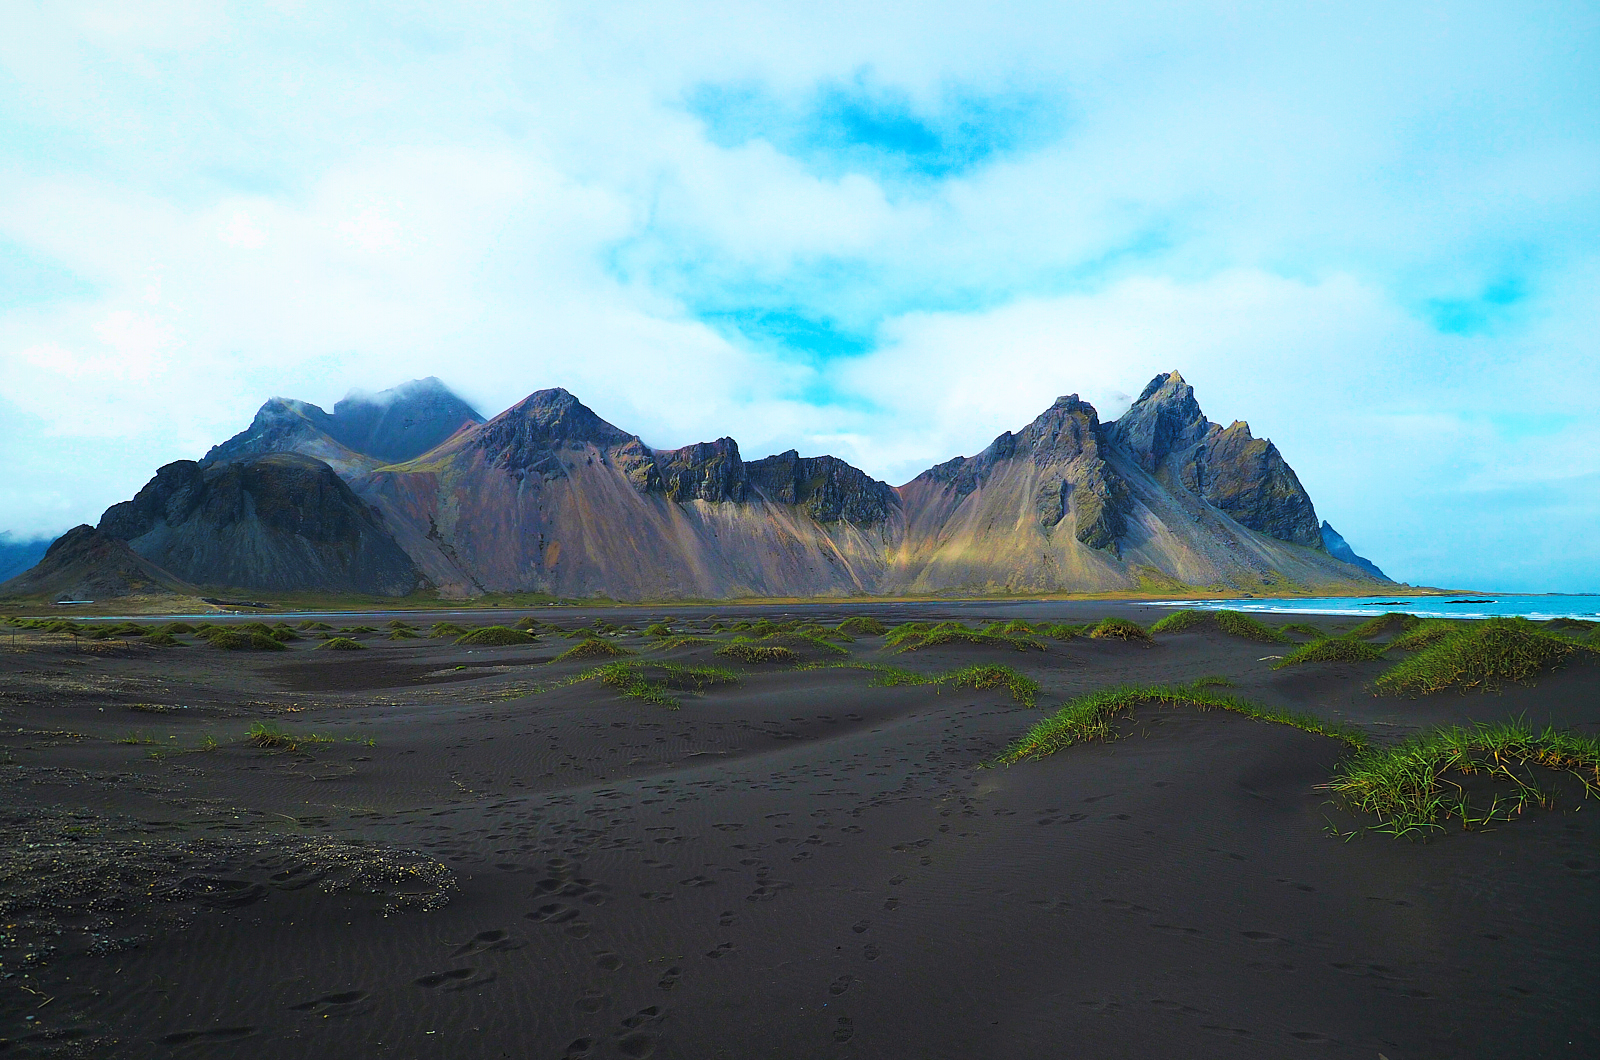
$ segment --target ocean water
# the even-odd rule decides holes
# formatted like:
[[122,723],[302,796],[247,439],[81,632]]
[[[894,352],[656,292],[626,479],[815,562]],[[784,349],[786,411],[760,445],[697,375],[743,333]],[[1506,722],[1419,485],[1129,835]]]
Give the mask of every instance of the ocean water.
[[1379,596],[1364,598],[1258,598],[1223,600],[1173,600],[1156,602],[1157,606],[1204,609],[1229,609],[1238,611],[1358,616],[1371,616],[1394,611],[1427,618],[1484,618],[1521,616],[1535,621],[1564,617],[1600,621],[1600,595],[1528,594],[1503,594],[1494,596],[1425,596],[1421,597]]

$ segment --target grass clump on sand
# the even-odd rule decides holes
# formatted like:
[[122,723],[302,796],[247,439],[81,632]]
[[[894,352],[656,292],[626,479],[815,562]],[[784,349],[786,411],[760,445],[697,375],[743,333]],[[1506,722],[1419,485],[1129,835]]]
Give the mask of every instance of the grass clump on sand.
[[333,742],[331,737],[315,734],[292,734],[269,722],[258,721],[251,724],[246,735],[247,741],[253,745],[268,750],[292,752],[310,749]]
[[[560,684],[568,685],[594,679],[630,698],[636,698],[673,709],[680,707],[678,699],[671,694],[675,690],[699,691],[717,685],[739,683],[740,675],[726,668],[713,666],[682,666],[674,664],[646,664],[635,662],[614,662],[593,669],[567,679]],[[659,671],[660,679],[652,678],[650,670]]]
[[176,637],[169,633],[163,632],[156,632],[143,637],[143,643],[160,647],[181,647],[186,645]]
[[644,635],[653,637],[666,638],[672,636],[673,632],[669,625],[665,622],[655,622],[645,628]]
[[958,622],[943,622],[932,626],[922,623],[908,623],[891,630],[887,636],[885,647],[900,652],[914,651],[932,647],[961,643],[1008,648],[1014,650],[1044,650],[1044,643],[1032,636],[1007,635],[971,629]]
[[889,630],[887,625],[875,617],[858,615],[845,619],[836,626],[837,631],[848,635],[861,636],[878,636],[886,634]]
[[1388,648],[1403,651],[1416,651],[1433,645],[1451,634],[1465,628],[1461,622],[1447,619],[1429,619],[1421,622],[1406,632],[1392,639],[1388,644]]
[[1274,630],[1248,615],[1232,610],[1208,610],[1186,609],[1171,613],[1154,624],[1149,631],[1153,634],[1174,633],[1196,629],[1211,628],[1228,635],[1265,643],[1285,643],[1288,639],[1282,632]]
[[345,637],[334,637],[317,646],[321,650],[333,650],[337,651],[360,650],[366,650],[366,646],[353,638]]
[[429,631],[429,636],[434,638],[451,637],[457,637],[467,632],[467,628],[454,622],[441,621],[433,624]]
[[409,623],[399,619],[395,619],[390,621],[387,625],[391,630],[412,630],[416,627]]
[[1307,623],[1288,623],[1279,627],[1279,632],[1285,634],[1294,634],[1306,636],[1316,639],[1321,639],[1326,635],[1323,631],[1314,626]]
[[1108,617],[1102,620],[1089,631],[1088,636],[1094,639],[1112,639],[1150,643],[1151,639],[1149,632],[1135,622],[1125,619]]
[[962,668],[934,678],[935,683],[974,688],[978,690],[1003,687],[1019,702],[1030,707],[1034,706],[1039,687],[1037,682],[1008,666],[997,664],[981,664]]
[[634,654],[634,652],[605,640],[591,637],[583,640],[578,644],[557,656],[550,662],[621,657]]
[[1363,622],[1349,631],[1348,636],[1365,639],[1377,637],[1389,633],[1403,633],[1418,625],[1421,620],[1409,614],[1400,612],[1388,612]]
[[264,633],[253,631],[248,632],[224,627],[212,627],[198,634],[215,648],[223,650],[257,650],[280,651],[287,650],[283,643]]
[[811,648],[832,655],[849,655],[848,650],[836,644],[815,635],[797,632],[776,632],[765,635],[761,640],[792,647]]
[[503,646],[526,645],[537,643],[537,638],[530,634],[501,625],[493,625],[473,630],[458,637],[455,644],[472,646]]
[[747,663],[792,663],[801,661],[801,656],[790,648],[778,645],[763,644],[743,640],[722,646],[715,653]]
[[303,631],[328,631],[333,629],[334,627],[327,623],[313,620],[307,620],[300,622],[298,628]]
[[1309,715],[1266,708],[1192,685],[1188,686],[1113,687],[1084,695],[1068,701],[1054,714],[1035,725],[996,760],[1003,764],[1013,764],[1028,759],[1042,758],[1077,743],[1111,738],[1111,722],[1117,714],[1145,705],[1227,710],[1255,719],[1289,725],[1311,733],[1333,737],[1361,750],[1365,745],[1365,736],[1358,730]]
[[387,639],[391,640],[419,639],[419,634],[410,628],[396,628],[389,634]]
[[689,635],[679,635],[667,638],[652,646],[653,650],[668,651],[688,647],[714,645],[719,643],[711,638]]
[[1304,645],[1289,654],[1275,664],[1274,670],[1311,662],[1361,662],[1381,659],[1386,650],[1385,646],[1371,644],[1348,636],[1326,638]]
[[1374,683],[1374,689],[1381,694],[1418,696],[1454,688],[1464,692],[1471,689],[1496,690],[1504,682],[1530,683],[1542,670],[1565,661],[1579,647],[1544,631],[1525,619],[1491,619],[1454,632],[1383,673]]
[[[1583,783],[1586,795],[1600,793],[1600,740],[1550,728],[1538,733],[1520,721],[1493,725],[1443,728],[1384,748],[1372,748],[1340,764],[1328,786],[1350,809],[1379,816],[1383,822],[1377,830],[1400,836],[1443,827],[1442,821],[1459,818],[1464,828],[1514,818],[1530,804],[1551,807],[1553,799],[1538,786],[1527,766],[1534,765],[1569,772]],[[1445,777],[1450,772],[1509,785],[1509,792],[1491,796],[1488,806],[1473,806],[1465,787]]]

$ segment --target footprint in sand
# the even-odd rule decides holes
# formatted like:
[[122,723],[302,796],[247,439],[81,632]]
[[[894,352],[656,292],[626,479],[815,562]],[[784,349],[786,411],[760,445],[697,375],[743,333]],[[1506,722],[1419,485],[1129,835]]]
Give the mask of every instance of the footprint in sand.
[[548,903],[525,915],[526,918],[540,923],[553,924],[563,923],[577,918],[580,914],[576,908],[559,903]]
[[863,933],[870,929],[872,925],[871,921],[863,918],[852,925],[852,931],[858,934]]
[[354,1014],[358,1011],[366,1011],[368,1007],[359,1004],[369,996],[366,991],[354,990],[332,994],[290,1006],[292,1011],[312,1012],[321,1011],[324,1016],[342,1016]]
[[458,957],[477,953],[495,951],[510,951],[522,948],[526,943],[522,940],[512,937],[509,932],[501,929],[494,929],[480,932],[467,942],[458,947],[450,956]]
[[670,991],[676,987],[681,979],[682,969],[678,966],[673,966],[668,968],[658,982],[658,987],[664,990]]
[[589,1014],[595,1014],[608,1007],[611,1001],[610,995],[601,993],[589,993],[578,998],[574,1005],[577,1010]]
[[446,992],[455,992],[487,984],[493,982],[497,976],[492,972],[480,976],[472,967],[462,967],[422,976],[413,981],[415,985],[431,989],[440,989]]
[[720,959],[733,953],[735,949],[734,945],[730,942],[725,942],[720,944],[714,949],[705,954],[706,957],[712,959]]
[[850,987],[854,980],[852,976],[848,975],[841,975],[828,985],[828,993],[832,996],[838,996],[844,994]]
[[835,1029],[833,1031],[833,1040],[837,1043],[844,1043],[850,1041],[854,1034],[853,1022],[851,1017],[837,1017]]
[[621,968],[624,962],[621,956],[611,951],[601,951],[595,955],[595,966],[606,971],[615,971]]
[[877,945],[869,943],[863,947],[863,955],[865,960],[874,961],[879,957],[881,951]]
[[253,1026],[240,1026],[236,1027],[181,1031],[167,1034],[158,1039],[161,1044],[178,1045],[196,1042],[210,1042],[231,1041],[254,1035],[258,1029]]

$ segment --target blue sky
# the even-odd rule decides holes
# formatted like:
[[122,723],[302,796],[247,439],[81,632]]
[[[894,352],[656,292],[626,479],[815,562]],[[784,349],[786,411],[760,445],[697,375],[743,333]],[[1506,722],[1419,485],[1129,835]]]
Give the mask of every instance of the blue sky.
[[1180,368],[1214,420],[1244,419],[1277,442],[1330,522],[1395,576],[1418,583],[1510,590],[1600,590],[1600,416],[1600,15],[1594,5],[1033,4],[765,5],[225,3],[155,0],[142,4],[21,2],[0,14],[0,532],[54,534],[133,494],[159,462],[202,454],[275,393],[330,404],[345,392],[436,373],[491,414],[541,386],[566,385],[613,422],[665,447],[732,433],[746,452],[833,452],[894,483],[1027,422],[1061,393],[1079,392],[1112,419],[1157,371]]

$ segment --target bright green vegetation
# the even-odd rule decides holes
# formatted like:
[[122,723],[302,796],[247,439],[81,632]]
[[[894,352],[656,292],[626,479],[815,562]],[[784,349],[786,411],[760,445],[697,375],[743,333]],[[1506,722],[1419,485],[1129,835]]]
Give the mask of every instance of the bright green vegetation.
[[1348,636],[1366,639],[1376,637],[1393,632],[1404,633],[1419,624],[1420,620],[1406,613],[1389,612],[1370,619],[1358,625],[1349,632]]
[[622,657],[636,653],[598,637],[591,637],[583,640],[578,644],[557,656],[551,662]]
[[1347,636],[1331,637],[1304,645],[1289,654],[1275,664],[1274,670],[1311,662],[1360,662],[1381,659],[1386,650],[1384,646],[1372,644]]
[[456,623],[445,621],[441,621],[433,624],[429,632],[429,636],[434,638],[451,637],[457,637],[467,632],[467,628]]
[[1107,617],[1092,628],[1087,636],[1096,639],[1116,639],[1126,641],[1135,641],[1150,642],[1151,638],[1148,632],[1142,627],[1130,620]]
[[1265,643],[1284,643],[1289,639],[1281,632],[1272,629],[1248,615],[1233,610],[1209,610],[1187,609],[1174,612],[1164,617],[1153,625],[1150,630],[1151,634],[1176,633],[1188,630],[1211,629],[1233,636]]
[[195,631],[195,627],[186,622],[176,621],[166,623],[160,627],[159,632],[166,635],[193,634]]
[[1504,682],[1531,682],[1542,670],[1561,663],[1580,648],[1524,619],[1492,619],[1459,628],[1382,674],[1374,683],[1375,690],[1382,694],[1418,696],[1453,688],[1463,691],[1472,689],[1495,690]]
[[419,635],[412,628],[395,628],[389,635],[387,639],[392,640],[419,639]]
[[686,647],[713,645],[719,643],[711,638],[686,635],[680,635],[664,639],[652,647],[656,650],[668,651]]
[[258,650],[281,651],[287,649],[284,644],[267,633],[254,630],[213,626],[208,628],[203,627],[197,631],[197,635],[210,643],[212,647],[223,650]]
[[[797,632],[776,632],[764,635],[761,640],[791,647],[810,648],[832,655],[849,655],[848,650],[813,634]],[[747,638],[736,638],[735,643],[747,642]]]
[[903,624],[889,631],[885,647],[900,652],[913,651],[950,644],[961,643],[1000,647],[1016,650],[1044,650],[1044,643],[1031,636],[1015,636],[970,629],[961,623],[950,621],[933,625],[917,622]]
[[650,625],[644,630],[644,635],[649,636],[664,638],[672,636],[672,631],[669,625],[664,622],[657,622]]
[[396,619],[389,622],[387,625],[391,630],[415,630],[415,626],[402,620]]
[[1003,687],[1019,702],[1030,707],[1034,706],[1039,687],[1037,682],[1008,666],[997,664],[981,664],[962,668],[934,678],[934,682],[979,690]]
[[[684,666],[673,664],[649,664],[634,662],[617,662],[598,667],[562,681],[563,686],[596,679],[627,697],[640,699],[673,709],[680,707],[679,700],[670,693],[674,691],[699,691],[712,686],[738,683],[741,679],[737,673],[722,667],[710,666]],[[652,677],[652,670],[661,676]]]
[[331,631],[334,627],[327,623],[313,620],[306,620],[299,623],[299,628],[303,631]]
[[251,724],[246,735],[247,741],[257,747],[276,751],[293,752],[311,749],[334,742],[331,737],[315,734],[292,734],[269,722],[258,721]]
[[1446,619],[1428,619],[1420,622],[1404,633],[1392,639],[1387,646],[1391,649],[1405,651],[1414,651],[1431,646],[1451,634],[1464,628],[1462,622]]
[[1042,758],[1077,743],[1111,738],[1111,722],[1117,714],[1145,705],[1227,710],[1258,720],[1289,725],[1316,734],[1330,736],[1361,750],[1367,741],[1359,730],[1309,715],[1268,708],[1192,686],[1113,687],[1071,699],[1054,714],[1033,726],[1026,734],[997,758],[998,763],[1011,764],[1027,759]]
[[1320,639],[1325,636],[1324,632],[1316,627],[1307,623],[1288,623],[1279,627],[1281,634],[1295,634]]
[[344,651],[353,650],[366,650],[364,645],[352,638],[346,637],[333,637],[318,646],[319,649]]
[[742,640],[728,644],[717,650],[716,654],[726,656],[747,663],[787,663],[800,661],[801,657],[789,647],[756,643]]
[[146,644],[162,647],[178,647],[185,646],[184,643],[171,634],[164,632],[157,632],[146,636],[143,641]]
[[[1443,728],[1389,747],[1368,749],[1339,765],[1328,787],[1351,809],[1379,816],[1384,823],[1377,829],[1399,837],[1445,826],[1441,822],[1458,818],[1465,828],[1514,818],[1530,805],[1551,807],[1552,797],[1542,790],[1527,767],[1533,765],[1569,772],[1583,783],[1586,795],[1600,793],[1600,740],[1550,728],[1538,733],[1520,721],[1499,724]],[[1483,776],[1510,786],[1507,794],[1492,796],[1487,806],[1473,806],[1465,789],[1445,775],[1451,771],[1466,776]]]
[[839,623],[836,629],[841,633],[858,636],[880,636],[888,633],[889,627],[875,617],[858,615],[850,617]]
[[525,645],[537,643],[537,638],[530,634],[501,625],[493,625],[476,629],[457,637],[456,643],[461,645],[478,646],[502,646]]

